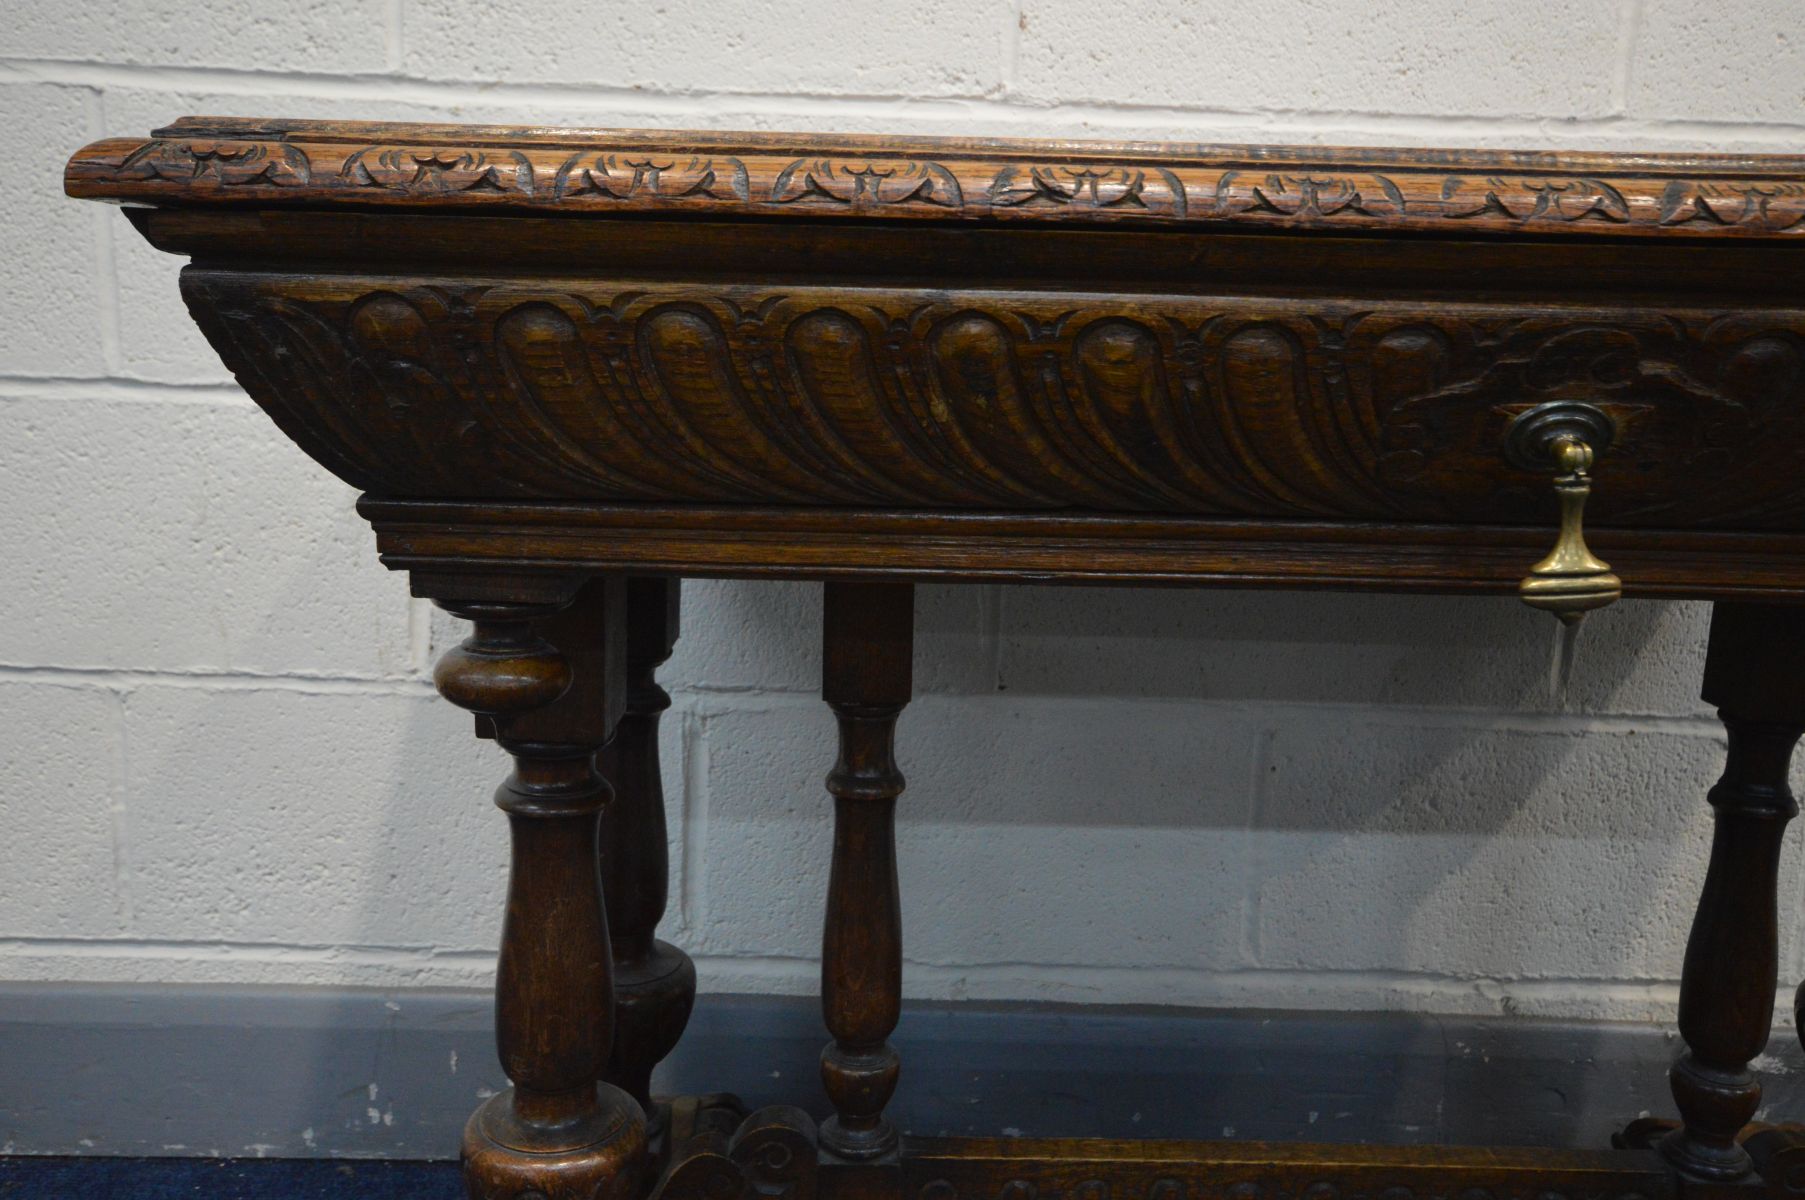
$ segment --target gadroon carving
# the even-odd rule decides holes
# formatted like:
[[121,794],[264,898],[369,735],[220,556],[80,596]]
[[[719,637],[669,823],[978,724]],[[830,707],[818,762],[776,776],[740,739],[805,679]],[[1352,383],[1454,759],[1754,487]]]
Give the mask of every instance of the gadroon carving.
[[196,319],[252,396],[308,451],[357,487],[388,497],[506,496],[689,503],[1109,512],[1431,521],[1520,521],[1550,502],[1498,449],[1510,420],[1527,405],[1584,394],[1617,422],[1621,441],[1599,471],[1598,518],[1615,523],[1740,528],[1784,527],[1805,500],[1805,486],[1778,489],[1772,480],[1805,478],[1789,449],[1804,441],[1805,357],[1805,311],[1574,311],[1503,317],[1492,307],[1400,300],[1343,307],[1274,299],[1051,293],[846,292],[824,287],[721,292],[703,285],[665,284],[582,290],[528,283],[448,285],[188,271],[183,287]]

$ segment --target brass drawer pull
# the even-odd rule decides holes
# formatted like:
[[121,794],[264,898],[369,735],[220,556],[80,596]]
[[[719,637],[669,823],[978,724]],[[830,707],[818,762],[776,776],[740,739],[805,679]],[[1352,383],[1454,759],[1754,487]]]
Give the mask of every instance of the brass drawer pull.
[[1506,455],[1517,467],[1538,472],[1556,471],[1553,485],[1560,503],[1560,526],[1556,543],[1548,555],[1533,565],[1519,584],[1519,595],[1527,605],[1555,614],[1564,624],[1575,624],[1589,611],[1611,605],[1622,596],[1622,581],[1586,545],[1583,530],[1584,505],[1591,492],[1590,469],[1596,456],[1608,449],[1615,431],[1611,420],[1597,407],[1580,402],[1556,401],[1534,407],[1514,419],[1504,439]]

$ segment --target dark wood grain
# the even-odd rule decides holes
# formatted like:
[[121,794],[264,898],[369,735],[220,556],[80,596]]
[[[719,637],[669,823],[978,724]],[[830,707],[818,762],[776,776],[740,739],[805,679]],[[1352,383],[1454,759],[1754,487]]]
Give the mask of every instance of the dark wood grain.
[[[78,152],[66,176],[71,193],[121,201],[153,244],[193,257],[183,294],[210,342],[287,435],[340,476],[382,501],[569,502],[639,513],[650,538],[580,545],[580,521],[560,529],[557,555],[614,569],[772,574],[874,569],[917,577],[1126,578],[1439,590],[1504,589],[1547,547],[1556,515],[1548,481],[1503,457],[1502,433],[1525,408],[1555,400],[1592,404],[1615,431],[1594,469],[1587,528],[1633,594],[1709,598],[1805,596],[1790,542],[1748,543],[1748,534],[1805,535],[1805,241],[1805,158],[1357,150],[496,128],[200,118]],[[1175,524],[1175,546],[1098,565],[1086,545],[1113,547],[1128,516],[1262,523],[1264,530]],[[1025,538],[973,520],[914,537],[928,513],[969,518],[1056,515]],[[911,522],[910,533],[861,553],[855,521]],[[1648,531],[1648,558],[1620,561],[1616,531]],[[688,537],[691,519],[706,520],[724,547]],[[791,512],[788,532],[755,509]]]
[[[517,760],[501,793],[515,853],[498,983],[498,1041],[513,1087],[471,1119],[464,1158],[474,1196],[556,1200],[659,1193],[660,1200],[1660,1200],[1796,1195],[1804,1134],[1749,1126],[1775,983],[1775,888],[1787,759],[1805,721],[1805,623],[1779,604],[1805,598],[1805,157],[1162,145],[874,136],[555,130],[203,117],[77,151],[64,176],[70,195],[116,202],[153,246],[189,258],[180,291],[211,346],[299,450],[359,489],[384,562],[477,627],[440,667],[439,687]],[[1681,1023],[1689,1048],[1671,1076],[1682,1125],[1644,1121],[1623,1153],[1021,1141],[902,1143],[883,1115],[900,1067],[889,1041],[901,997],[894,724],[910,693],[911,584],[925,580],[1114,583],[1506,593],[1553,542],[1555,507],[1548,473],[1505,457],[1504,433],[1522,412],[1554,402],[1586,406],[1601,433],[1585,531],[1633,595],[1717,600],[1705,689],[1730,731],[1710,867],[1684,965]],[[834,840],[822,961],[829,1119],[680,1098],[648,1146],[649,1073],[681,1032],[695,984],[688,958],[654,938],[667,893],[655,671],[675,639],[678,576],[826,579],[823,692],[839,723]]]
[[1671,1084],[1684,1124],[1660,1145],[1680,1169],[1703,1178],[1736,1179],[1751,1172],[1751,1160],[1736,1138],[1759,1108],[1761,1089],[1748,1064],[1766,1047],[1772,1023],[1778,960],[1777,890],[1782,835],[1799,808],[1789,788],[1789,763],[1805,725],[1805,616],[1789,607],[1720,603],[1714,609],[1702,697],[1717,706],[1729,738],[1724,774],[1709,794],[1715,825],[1708,871],[1687,946],[1681,982],[1679,1025],[1688,1048],[1672,1069]]
[[515,757],[515,771],[495,793],[512,831],[512,860],[496,987],[496,1031],[501,1064],[513,1086],[478,1108],[465,1132],[465,1180],[472,1197],[503,1199],[586,1200],[633,1195],[644,1173],[645,1122],[635,1100],[613,1085],[598,1085],[615,1035],[611,954],[598,863],[597,825],[611,789],[595,768],[595,753],[610,736],[622,689],[623,587],[619,581],[597,581],[578,592],[571,606],[439,596],[441,605],[475,624],[471,637],[443,657],[434,675],[443,696],[479,715],[479,728]]
[[1221,1142],[1110,1141],[1085,1139],[909,1139],[905,1142],[903,1200],[1209,1200],[1432,1200],[1441,1196],[1475,1200],[1668,1200],[1680,1190],[1654,1153],[1424,1146],[1400,1147]]
[[680,582],[672,577],[636,577],[626,580],[626,705],[614,737],[598,756],[598,767],[614,787],[615,798],[601,819],[601,863],[613,955],[616,1034],[606,1079],[632,1095],[657,1125],[661,1111],[652,1104],[650,1084],[652,1070],[677,1044],[687,1023],[696,993],[696,971],[687,953],[653,936],[666,911],[669,887],[666,815],[659,742],[660,715],[670,706],[670,696],[656,681],[656,669],[670,657],[679,632]]
[[598,277],[639,280],[708,280],[762,285],[850,280],[864,287],[939,279],[963,288],[1033,289],[1044,282],[1104,292],[1124,290],[1179,294],[1273,294],[1327,298],[1354,288],[1397,297],[1416,293],[1500,297],[1520,294],[1609,305],[1634,300],[1694,307],[1755,298],[1778,307],[1797,306],[1805,255],[1784,239],[1683,240],[1430,236],[1391,237],[1353,231],[1203,233],[1062,223],[1047,225],[949,224],[589,217],[578,219],[515,213],[446,214],[427,207],[407,214],[362,209],[175,206],[124,209],[122,214],[154,247],[205,263],[252,261],[267,269],[316,274],[323,264],[346,272],[415,274],[424,261],[443,263],[445,272],[569,278],[591,262]]
[[822,1078],[835,1112],[820,1129],[823,1148],[845,1159],[877,1159],[896,1150],[898,1134],[882,1112],[898,1081],[900,1058],[887,1040],[901,1013],[901,916],[894,827],[896,801],[905,784],[894,755],[895,724],[912,691],[913,588],[907,584],[838,582],[825,585],[822,692],[837,720],[839,756],[826,781],[834,803],[834,834],[822,951],[822,998],[825,1021],[834,1039],[821,1054]]
[[[1122,583],[1450,593],[1514,593],[1523,569],[1546,549],[1553,536],[1549,528],[1136,517],[1095,514],[995,514],[749,507],[481,503],[382,500],[366,496],[358,506],[374,527],[383,561],[394,569],[460,571],[504,568],[576,573],[623,570],[750,578],[860,578],[1037,583]],[[1624,575],[1626,595],[1664,598],[1797,599],[1805,595],[1805,536],[1789,533],[1605,530],[1588,531],[1588,541]]]
[[[653,1190],[650,1200],[721,1200],[726,1197],[754,1195],[762,1200],[816,1200],[820,1185],[817,1125],[806,1112],[789,1105],[771,1105],[748,1115],[727,1133],[704,1124],[674,1146],[666,1169]],[[674,1134],[684,1133],[681,1108],[676,1115]]]
[[1579,400],[1601,409],[1618,434],[1595,471],[1594,526],[1795,530],[1805,524],[1805,311],[1677,306],[1606,308],[1524,298],[1505,304],[1336,294],[1322,299],[889,287],[882,296],[823,286],[734,287],[544,279],[501,286],[479,279],[324,278],[190,270],[182,285],[191,310],[235,374],[292,438],[354,486],[380,495],[932,509],[1120,512],[1453,523],[1554,519],[1552,492],[1499,453],[1511,419],[1536,404]]

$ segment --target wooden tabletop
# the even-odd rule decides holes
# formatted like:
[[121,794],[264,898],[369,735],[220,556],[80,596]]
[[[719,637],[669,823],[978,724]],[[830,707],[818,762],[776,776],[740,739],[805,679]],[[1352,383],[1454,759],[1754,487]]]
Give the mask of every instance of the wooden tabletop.
[[1355,149],[424,125],[198,117],[77,151],[65,175],[70,195],[116,202],[154,246],[192,259],[181,286],[191,314],[249,393],[304,451],[359,489],[389,565],[414,570],[628,571],[793,577],[1130,581],[1508,592],[1553,542],[1560,515],[1553,456],[1527,461],[1509,447],[1531,410],[1580,405],[1598,437],[1585,525],[1632,595],[1805,600],[1805,253],[1805,158],[1714,155]]
[[730,133],[186,117],[143,138],[112,138],[83,148],[70,160],[65,178],[69,195],[139,204],[425,207],[447,212],[517,210],[595,213],[661,213],[976,221],[1424,231],[1459,235],[1627,235],[1671,238],[1778,237],[1805,232],[1805,157],[1214,145],[772,133]]

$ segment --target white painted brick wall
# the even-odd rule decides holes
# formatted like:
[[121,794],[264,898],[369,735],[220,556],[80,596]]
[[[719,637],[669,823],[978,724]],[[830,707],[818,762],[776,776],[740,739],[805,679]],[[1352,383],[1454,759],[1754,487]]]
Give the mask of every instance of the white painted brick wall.
[[[1403,3],[1034,0],[605,2],[416,0],[17,0],[0,44],[0,273],[0,813],[0,977],[424,985],[486,981],[500,912],[504,823],[487,802],[502,759],[430,692],[428,665],[457,630],[378,566],[348,490],[305,461],[237,390],[190,324],[175,293],[176,262],[143,246],[115,212],[60,197],[60,162],[86,138],[138,131],[185,112],[497,121],[1328,142],[1799,150],[1805,124],[1795,0]],[[1552,624],[1510,600],[928,587],[920,597],[919,699],[903,719],[901,758],[911,780],[900,831],[912,995],[1667,1017],[1709,827],[1702,794],[1718,767],[1719,731],[1696,697],[1706,613],[1700,606],[1628,603],[1591,619],[1565,696],[1548,692]],[[832,726],[817,700],[819,591],[810,585],[691,584],[664,751],[673,818],[670,936],[694,949],[709,988],[810,991],[828,834],[822,790]],[[1790,845],[1783,906],[1785,981],[1805,971],[1805,864]]]

